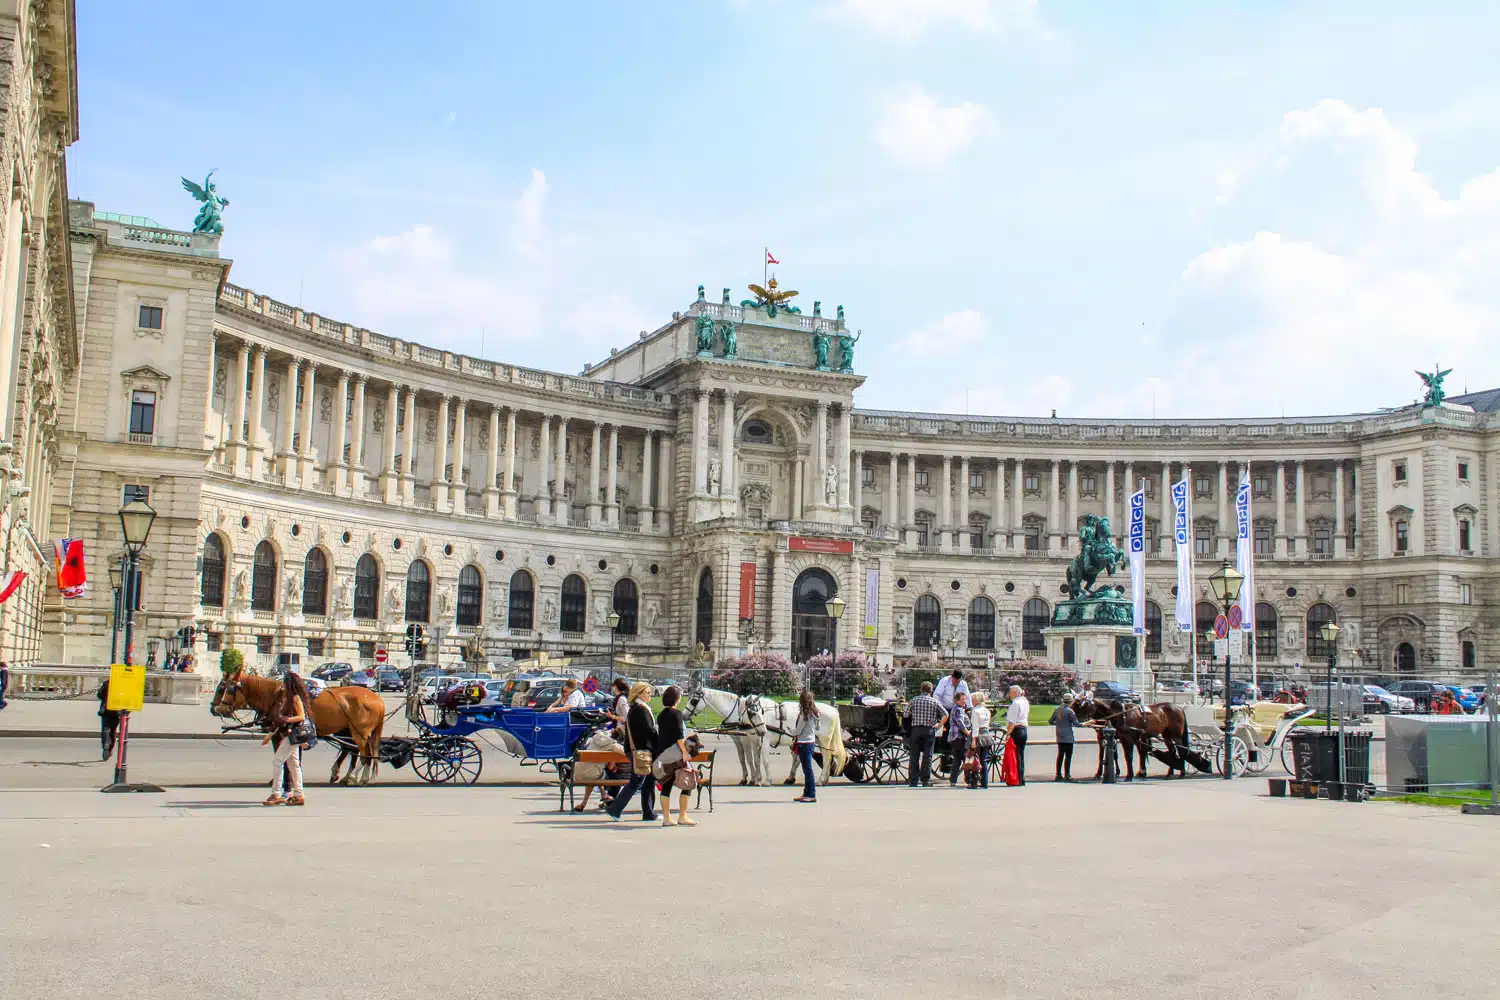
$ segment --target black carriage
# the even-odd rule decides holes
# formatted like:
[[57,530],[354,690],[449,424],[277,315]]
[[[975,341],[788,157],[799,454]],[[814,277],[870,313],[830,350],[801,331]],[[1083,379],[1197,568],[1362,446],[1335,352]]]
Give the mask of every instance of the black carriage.
[[900,711],[895,701],[877,705],[837,705],[847,756],[843,775],[853,782],[899,783],[906,781],[907,753]]

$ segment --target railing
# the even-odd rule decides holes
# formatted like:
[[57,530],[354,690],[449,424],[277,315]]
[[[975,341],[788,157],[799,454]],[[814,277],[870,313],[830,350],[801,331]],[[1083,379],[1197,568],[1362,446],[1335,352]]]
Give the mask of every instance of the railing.
[[154,443],[154,434],[150,433],[129,432],[127,436],[130,443],[136,443],[149,445]]
[[[73,698],[92,698],[100,685],[109,675],[109,667],[50,664],[34,664],[27,666],[12,667],[8,693],[10,697],[23,699],[29,695],[39,699],[62,700]],[[199,673],[172,673],[147,670],[145,700],[153,703],[200,704],[207,676]]]
[[129,226],[123,230],[123,239],[130,241],[177,247],[191,247],[192,243],[190,234],[170,230],[136,226]]

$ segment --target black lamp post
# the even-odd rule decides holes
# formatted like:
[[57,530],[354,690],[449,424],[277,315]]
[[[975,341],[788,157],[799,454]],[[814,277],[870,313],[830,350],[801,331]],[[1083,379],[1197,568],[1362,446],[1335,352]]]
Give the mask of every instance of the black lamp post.
[[1331,732],[1332,726],[1333,707],[1332,696],[1333,674],[1336,664],[1336,643],[1341,627],[1334,621],[1323,622],[1320,628],[1320,635],[1328,647],[1328,661],[1325,686],[1326,690],[1327,700],[1325,719],[1325,732]]
[[120,559],[111,562],[108,571],[112,591],[113,603],[111,630],[111,640],[110,665],[117,661],[118,633],[120,621],[121,601],[122,568],[123,554]]
[[617,611],[611,610],[606,620],[610,630],[610,666],[611,680],[613,680],[615,673],[615,639],[618,627],[621,617]]
[[[139,597],[137,584],[139,557],[146,544],[157,513],[146,502],[136,499],[125,505],[119,512],[125,546],[122,571],[124,618],[124,665],[131,665],[133,661],[134,619]],[[127,759],[129,712],[123,711],[120,718],[114,781],[102,790],[106,792],[162,792],[163,788],[150,784],[127,782]]]
[[[1231,566],[1228,560],[1224,560],[1220,568],[1211,574],[1208,581],[1213,595],[1220,604],[1226,617],[1238,598],[1244,581],[1244,575]],[[1231,657],[1228,651],[1226,638],[1224,685],[1224,713],[1223,776],[1226,781],[1233,778],[1233,725],[1230,701]]]
[[837,595],[826,602],[825,609],[828,616],[834,622],[831,631],[831,647],[830,676],[832,680],[832,692],[830,702],[837,704],[837,643],[839,623],[846,609],[846,602]]

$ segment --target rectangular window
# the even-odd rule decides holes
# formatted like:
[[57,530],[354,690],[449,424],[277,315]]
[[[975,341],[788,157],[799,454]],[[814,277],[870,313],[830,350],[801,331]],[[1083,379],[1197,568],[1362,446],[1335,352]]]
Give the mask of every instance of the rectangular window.
[[1194,488],[1195,496],[1201,498],[1207,498],[1212,496],[1212,480],[1207,476],[1197,476],[1194,480]]
[[1398,520],[1395,524],[1395,550],[1397,554],[1404,554],[1408,551],[1409,541],[1409,529],[1408,522],[1404,520]]
[[206,650],[209,652],[222,652],[222,647],[223,637],[222,633],[216,632],[208,632],[206,635]]
[[1025,473],[1023,476],[1023,491],[1030,493],[1036,493],[1040,491],[1039,476],[1035,473]]
[[1469,463],[1462,461],[1457,464],[1457,476],[1460,481],[1467,481],[1469,478]]
[[929,545],[929,522],[923,521],[916,521],[917,537],[917,544],[924,547]]
[[1407,464],[1405,460],[1396,460],[1393,465],[1393,481],[1399,483],[1407,481]]
[[373,660],[375,655],[376,645],[375,641],[358,641],[358,656],[362,661]]
[[919,488],[926,488],[930,486],[930,473],[925,470],[917,470],[915,473],[915,485]]
[[981,490],[985,488],[985,473],[982,471],[971,471],[969,485],[971,489],[976,489]]
[[1252,478],[1252,487],[1254,494],[1258,497],[1267,497],[1271,495],[1272,491],[1272,476],[1268,473],[1255,473]]
[[139,308],[138,323],[138,328],[158,330],[162,329],[163,312],[162,307],[142,304]]
[[1143,476],[1140,480],[1145,492],[1146,497],[1150,498],[1155,496],[1154,485],[1154,479],[1150,476]]
[[1034,524],[1025,527],[1025,550],[1033,552],[1042,550],[1041,537],[1041,531],[1040,526]]
[[257,653],[263,655],[271,653],[273,648],[273,636],[269,635],[258,635],[256,638],[256,647]]
[[1206,556],[1212,554],[1212,528],[1206,525],[1200,525],[1195,528],[1195,554]]
[[1458,522],[1459,536],[1459,547],[1461,551],[1466,553],[1472,551],[1471,538],[1471,523],[1468,519],[1463,519]]
[[1273,549],[1272,533],[1270,527],[1255,527],[1254,532],[1254,554],[1259,555],[1267,555],[1272,553]]
[[1459,585],[1460,599],[1460,603],[1464,605],[1472,605],[1472,590],[1470,584],[1465,583]]
[[985,546],[985,532],[976,525],[971,529],[970,536],[970,544],[972,550],[982,550]]
[[309,637],[307,640],[307,649],[309,656],[320,657],[324,655],[325,639]]
[[1093,494],[1097,493],[1097,479],[1095,475],[1089,474],[1085,474],[1080,477],[1080,491],[1084,494]]
[[128,484],[123,487],[122,494],[122,505],[138,500],[142,502],[149,502],[149,488],[141,485]]
[[1410,603],[1410,584],[1402,583],[1395,584],[1395,603],[1399,605],[1405,605]]
[[1315,555],[1327,556],[1332,554],[1332,541],[1330,528],[1315,528],[1313,534],[1313,551]]
[[137,390],[132,392],[129,420],[129,432],[132,436],[141,435],[148,438],[154,434],[154,413],[156,402],[156,393],[148,391]]
[[861,467],[861,481],[863,486],[870,487],[874,486],[875,482],[875,471],[873,467]]

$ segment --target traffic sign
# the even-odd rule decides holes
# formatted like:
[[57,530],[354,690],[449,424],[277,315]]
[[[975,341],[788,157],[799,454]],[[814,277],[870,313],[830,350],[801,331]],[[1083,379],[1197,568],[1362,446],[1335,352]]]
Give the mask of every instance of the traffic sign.
[[1239,604],[1231,605],[1228,615],[1228,620],[1229,628],[1233,630],[1238,630],[1242,628],[1243,624],[1243,612],[1242,608]]
[[1227,638],[1214,639],[1214,654],[1217,658],[1222,659],[1229,655],[1229,642]]
[[597,692],[599,688],[599,683],[597,678],[591,675],[584,680],[583,685],[584,692],[591,695]]
[[1244,643],[1245,633],[1241,631],[1235,630],[1230,633],[1228,640],[1229,653],[1233,656],[1244,656]]
[[384,647],[377,647],[374,657],[376,663],[383,665],[387,663],[389,658],[387,652]]
[[1219,639],[1223,639],[1227,638],[1229,630],[1229,622],[1227,618],[1224,614],[1220,614],[1215,618],[1214,625],[1214,635]]

